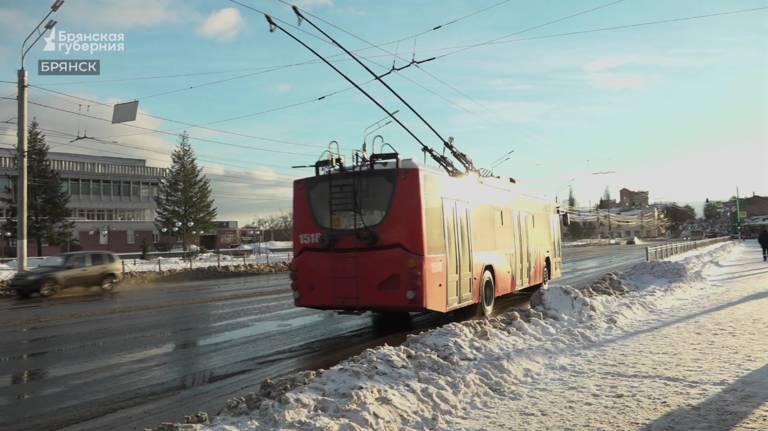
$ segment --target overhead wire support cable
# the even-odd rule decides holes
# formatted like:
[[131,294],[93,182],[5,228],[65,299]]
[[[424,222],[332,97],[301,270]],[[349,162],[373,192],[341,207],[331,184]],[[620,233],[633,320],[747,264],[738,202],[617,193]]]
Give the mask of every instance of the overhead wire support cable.
[[454,176],[461,173],[453,164],[453,163],[444,156],[439,154],[432,148],[425,144],[404,124],[391,112],[353,80],[345,74],[315,50],[300,39],[275,22],[269,14],[263,14],[269,25],[270,33],[278,29],[300,44],[320,59],[351,84],[382,110],[408,133],[414,139],[421,145],[423,151],[427,152],[440,166],[448,172],[448,174]]
[[[477,170],[470,158],[465,154],[457,150],[452,142],[452,138],[446,140],[427,120],[388,84],[351,52],[335,39],[320,28],[302,14],[298,7],[292,5],[292,9],[299,19],[307,22],[320,33],[331,41],[353,59],[403,103],[413,113],[440,139],[442,143],[463,166],[468,171],[477,171]],[[402,125],[399,120],[392,116],[393,119]],[[338,70],[335,66],[331,66],[335,69]],[[278,26],[281,30],[286,31]],[[271,22],[271,18],[267,18]],[[427,146],[422,143],[425,148]],[[446,157],[440,156],[444,159]]]

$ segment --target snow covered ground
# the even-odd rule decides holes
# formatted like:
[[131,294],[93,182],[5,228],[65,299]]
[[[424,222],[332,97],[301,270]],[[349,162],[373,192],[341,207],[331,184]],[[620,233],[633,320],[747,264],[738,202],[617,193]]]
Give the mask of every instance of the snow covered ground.
[[[124,259],[126,272],[136,272],[159,271],[186,269],[190,269],[190,263],[189,259],[175,258],[161,258],[148,260],[134,259]],[[221,266],[251,264],[270,263],[290,261],[293,255],[287,252],[279,253],[268,253],[256,254],[246,257],[241,257],[225,255],[221,255],[220,262]],[[217,255],[212,253],[201,253],[192,259],[191,268],[197,268],[216,267],[219,263]]]
[[410,338],[401,346],[372,348],[325,371],[300,373],[290,378],[264,382],[258,392],[230,401],[226,410],[208,426],[198,425],[198,429],[231,430],[260,429],[389,430],[412,429],[480,430],[605,430],[626,429],[651,430],[768,430],[768,264],[763,262],[756,244],[723,243],[696,250],[666,261],[641,263],[623,274],[609,274],[584,291],[551,283],[549,288],[534,297],[535,309],[510,311],[490,319],[453,323]]
[[[201,268],[221,266],[283,262],[291,261],[292,257],[291,251],[282,251],[291,248],[292,242],[276,241],[270,241],[262,243],[245,244],[240,246],[238,250],[249,250],[254,254],[244,257],[222,255],[220,261],[215,253],[201,253],[192,258],[191,268]],[[190,260],[177,257],[159,257],[148,260],[127,258],[123,259],[125,263],[125,272],[142,272],[190,269]],[[0,264],[0,281],[8,280],[16,274],[16,261],[12,260],[8,262]],[[27,264],[31,268],[37,267],[46,258],[30,257]]]

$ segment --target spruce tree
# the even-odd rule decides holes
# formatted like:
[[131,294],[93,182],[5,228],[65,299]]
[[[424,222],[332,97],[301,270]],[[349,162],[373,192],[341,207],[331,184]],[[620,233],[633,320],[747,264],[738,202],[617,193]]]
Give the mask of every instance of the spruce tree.
[[178,145],[172,154],[172,163],[167,177],[160,182],[158,194],[156,198],[157,210],[155,222],[158,229],[172,235],[182,237],[185,251],[191,231],[206,231],[214,227],[214,220],[217,214],[209,180],[202,172],[202,168],[198,166],[194,152],[189,142],[189,135],[185,132],[180,135]]
[[[60,175],[52,168],[48,158],[49,148],[45,140],[45,136],[39,129],[39,124],[33,120],[28,131],[28,149],[27,153],[28,173],[28,238],[35,242],[38,256],[42,256],[42,249],[44,241],[51,245],[60,245],[66,243],[70,237],[75,224],[70,219],[71,212],[67,207],[70,200],[69,193],[63,189]],[[5,194],[0,200],[8,206],[9,217],[3,225],[2,229],[11,233],[13,238],[16,238],[17,230],[16,216],[17,212],[17,199],[14,176],[11,182],[14,187],[6,187]]]
[[576,199],[575,198],[572,187],[569,187],[568,206],[570,208],[575,208],[577,205]]

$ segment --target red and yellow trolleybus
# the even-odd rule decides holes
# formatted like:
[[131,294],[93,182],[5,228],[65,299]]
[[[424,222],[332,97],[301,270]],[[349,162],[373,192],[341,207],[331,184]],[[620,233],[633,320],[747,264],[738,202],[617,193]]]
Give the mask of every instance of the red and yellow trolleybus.
[[462,176],[450,176],[441,170],[418,164],[409,159],[399,160],[394,152],[348,169],[332,160],[324,162],[325,170],[316,166],[315,175],[294,181],[293,209],[294,221],[294,259],[290,266],[296,306],[335,310],[412,311],[429,310],[443,312],[477,304],[484,315],[491,314],[496,297],[530,286],[540,285],[561,274],[561,238],[557,207],[553,204],[524,194],[513,180],[470,173]]

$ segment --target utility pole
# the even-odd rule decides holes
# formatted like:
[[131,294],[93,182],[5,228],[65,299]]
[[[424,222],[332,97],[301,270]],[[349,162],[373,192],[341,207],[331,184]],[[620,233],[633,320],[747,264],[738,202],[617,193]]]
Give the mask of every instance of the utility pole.
[[[45,33],[56,25],[57,21],[49,20],[42,29],[40,28],[49,16],[58,10],[63,4],[65,0],[56,0],[47,14],[29,34],[22,43],[21,52],[20,68],[18,72],[18,94],[17,101],[18,105],[17,122],[17,143],[18,157],[17,162],[18,174],[16,187],[17,191],[17,212],[16,216],[17,222],[17,271],[23,271],[27,270],[27,235],[28,213],[27,202],[28,194],[27,161],[28,133],[27,128],[28,98],[27,94],[28,86],[28,77],[27,72],[24,68],[24,60],[26,55]],[[28,41],[37,32],[37,36],[33,42],[27,45]]]
[[26,156],[28,144],[27,117],[28,106],[27,91],[28,84],[26,71],[23,67],[18,70],[18,89],[17,138],[18,139],[17,148],[18,153],[17,160],[17,169],[18,167],[16,190],[17,188],[17,209],[16,213],[17,223],[17,271],[25,271],[27,267],[27,197],[28,190],[27,171],[27,161]]
[[736,190],[736,226],[738,238],[739,242],[742,239],[741,236],[740,211],[740,208],[739,189],[737,185]]

